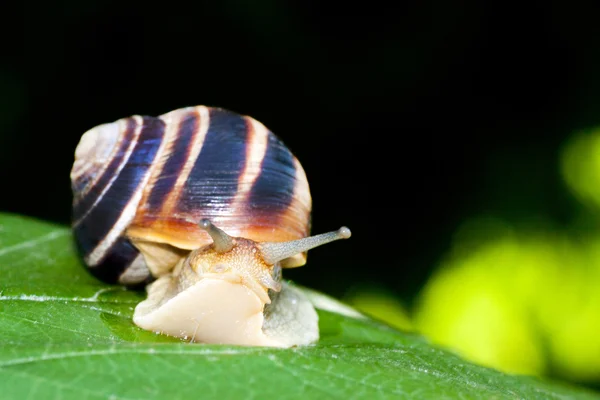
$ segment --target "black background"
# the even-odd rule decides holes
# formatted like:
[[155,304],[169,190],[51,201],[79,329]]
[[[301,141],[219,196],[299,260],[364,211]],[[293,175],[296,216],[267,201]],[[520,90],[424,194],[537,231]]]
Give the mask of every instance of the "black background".
[[488,213],[516,220],[539,214],[549,215],[559,224],[569,218],[572,201],[561,182],[557,162],[561,145],[574,132],[600,123],[598,2],[530,2],[524,3],[447,1],[338,3],[227,0],[181,4],[175,2],[147,3],[98,2],[26,3],[1,13],[2,57],[0,63],[0,209],[69,224],[71,196],[69,176],[74,150],[81,134],[95,125],[134,114],[157,115],[182,107],[201,104],[222,107],[255,117],[283,139],[301,161],[308,176],[314,201],[313,233],[320,233],[346,225],[353,230],[353,238],[311,251],[308,264],[286,276],[338,296],[357,282],[379,282],[409,300],[446,250],[459,223],[470,216]]

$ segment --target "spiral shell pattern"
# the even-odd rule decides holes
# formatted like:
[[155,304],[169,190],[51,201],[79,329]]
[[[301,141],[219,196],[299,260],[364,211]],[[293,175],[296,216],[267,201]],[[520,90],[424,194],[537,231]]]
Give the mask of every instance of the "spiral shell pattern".
[[[80,253],[93,274],[106,282],[117,282],[127,270],[144,271],[144,252],[138,243],[157,243],[183,250],[192,250],[212,242],[208,234],[197,226],[198,221],[206,217],[229,234],[259,241],[286,241],[308,236],[310,229],[311,197],[305,173],[299,161],[277,137],[258,121],[220,108],[199,106],[179,109],[157,117],[134,116],[92,128],[83,135],[77,147],[71,177],[73,196],[73,229]],[[304,254],[289,262],[289,266],[301,265],[306,261]]]

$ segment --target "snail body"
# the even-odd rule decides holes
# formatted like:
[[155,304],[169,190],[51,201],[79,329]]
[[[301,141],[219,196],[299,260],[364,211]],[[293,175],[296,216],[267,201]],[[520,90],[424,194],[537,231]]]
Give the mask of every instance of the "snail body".
[[296,289],[281,281],[281,269],[304,265],[309,248],[351,235],[347,229],[310,237],[311,196],[307,179],[299,161],[275,135],[255,119],[218,108],[199,106],[179,109],[157,117],[133,116],[97,126],[84,133],[76,149],[71,176],[73,195],[73,229],[78,250],[90,272],[104,282],[128,285],[147,284],[147,299],[136,306],[133,321],[142,328],[200,342],[286,347],[311,343],[318,339],[317,315],[307,299]]

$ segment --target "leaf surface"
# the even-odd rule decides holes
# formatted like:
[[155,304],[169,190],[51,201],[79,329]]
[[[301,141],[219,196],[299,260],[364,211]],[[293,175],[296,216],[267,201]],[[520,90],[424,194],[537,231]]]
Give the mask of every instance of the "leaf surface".
[[0,399],[198,399],[202,398],[279,399],[482,399],[600,399],[595,392],[530,377],[508,375],[470,363],[449,352],[432,346],[420,336],[400,332],[370,319],[353,317],[324,295],[309,291],[319,308],[321,339],[317,345],[293,349],[280,349],[192,344],[136,328],[131,319],[135,305],[144,298],[144,293],[104,284],[92,277],[85,269],[76,255],[70,229],[16,215],[0,214]]

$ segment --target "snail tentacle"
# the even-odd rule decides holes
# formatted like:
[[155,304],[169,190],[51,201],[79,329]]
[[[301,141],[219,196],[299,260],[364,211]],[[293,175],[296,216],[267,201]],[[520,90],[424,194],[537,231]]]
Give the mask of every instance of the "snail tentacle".
[[340,239],[348,239],[351,235],[351,231],[346,227],[342,227],[337,230],[292,241],[284,242],[263,242],[258,245],[261,251],[264,261],[269,264],[274,264],[285,259],[314,248]]
[[208,232],[212,239],[214,248],[218,253],[223,253],[231,250],[234,247],[233,238],[226,233],[222,230],[213,225],[210,220],[205,218],[200,221],[199,226],[203,229]]

